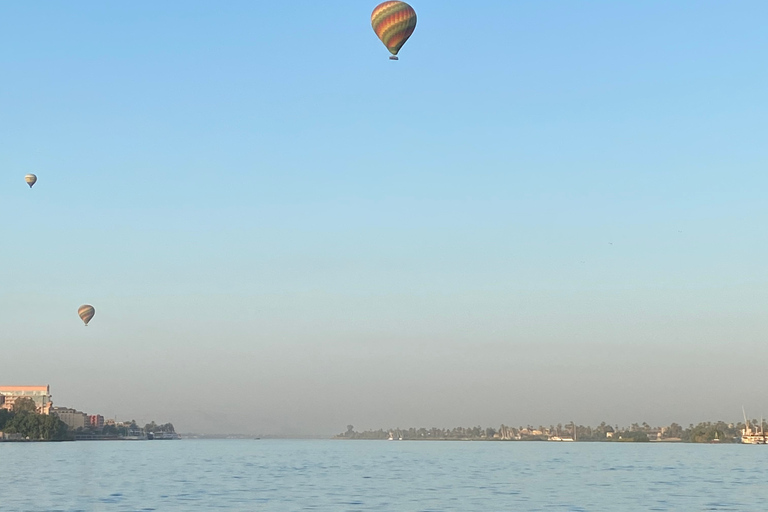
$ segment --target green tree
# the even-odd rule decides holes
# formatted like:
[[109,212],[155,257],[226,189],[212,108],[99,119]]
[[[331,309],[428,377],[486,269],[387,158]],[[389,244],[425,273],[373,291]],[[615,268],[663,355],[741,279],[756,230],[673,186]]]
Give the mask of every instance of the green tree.
[[21,397],[16,400],[13,405],[13,410],[15,413],[26,412],[36,412],[37,406],[31,398],[27,397]]
[[0,431],[2,431],[5,427],[8,422],[13,418],[13,413],[10,411],[6,409],[0,409]]
[[627,442],[649,442],[649,439],[646,433],[641,431],[625,431],[620,433],[618,437],[618,441]]
[[673,422],[668,428],[665,433],[665,437],[676,438],[680,438],[683,433],[683,428],[678,424]]
[[13,433],[19,433],[24,437],[33,440],[63,440],[69,438],[67,427],[59,418],[54,415],[42,415],[27,411],[15,413],[12,419],[6,425],[6,431]]
[[67,438],[68,434],[68,428],[66,424],[57,417],[53,415],[40,415],[43,419],[41,427],[41,439],[50,440],[61,440]]

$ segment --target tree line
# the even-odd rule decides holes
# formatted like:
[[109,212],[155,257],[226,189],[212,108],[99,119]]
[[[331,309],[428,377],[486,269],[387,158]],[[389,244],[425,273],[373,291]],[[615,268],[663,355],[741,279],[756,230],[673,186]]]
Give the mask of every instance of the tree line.
[[172,433],[175,432],[173,424],[169,423],[158,425],[153,421],[141,428],[134,419],[129,422],[125,422],[121,424],[106,424],[100,429],[93,426],[87,426],[83,429],[78,429],[77,433],[80,435],[87,434],[92,434],[104,437],[125,437],[133,435],[146,435],[147,433],[166,432]]
[[[676,423],[665,426],[653,427],[647,423],[633,423],[627,426],[611,425],[604,422],[596,426],[577,425],[572,422],[566,424],[510,427],[502,424],[499,428],[476,426],[472,427],[438,428],[396,428],[372,430],[357,432],[352,425],[348,425],[346,431],[334,436],[339,439],[404,440],[488,440],[511,441],[540,441],[564,439],[578,441],[603,442],[630,442],[671,441],[701,443],[717,442],[728,443],[740,442],[741,433],[745,426],[744,422],[732,423],[718,421],[695,424],[684,427]],[[762,425],[756,420],[749,420],[750,429],[759,431]],[[761,428],[768,426],[764,421]]]

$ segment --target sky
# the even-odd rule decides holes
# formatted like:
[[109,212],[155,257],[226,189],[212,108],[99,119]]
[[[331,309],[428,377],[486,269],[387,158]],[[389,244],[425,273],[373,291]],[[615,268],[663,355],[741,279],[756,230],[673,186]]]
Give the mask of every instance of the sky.
[[[413,0],[419,24],[395,63],[369,26],[374,3],[348,0],[269,2],[178,1],[2,3],[0,16],[0,385],[50,384],[55,404],[123,420],[173,422],[181,432],[324,436],[355,429],[583,423],[737,421],[743,404],[751,416],[768,415],[768,404],[759,393],[768,367],[767,175],[767,3],[760,1],[488,1]],[[97,314],[86,329],[76,314],[81,303],[94,304]],[[32,190],[23,181],[30,171],[39,177]]]

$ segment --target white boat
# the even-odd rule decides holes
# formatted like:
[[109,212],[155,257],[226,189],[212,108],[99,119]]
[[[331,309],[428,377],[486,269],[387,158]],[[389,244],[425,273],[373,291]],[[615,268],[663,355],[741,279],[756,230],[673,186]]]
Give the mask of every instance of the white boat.
[[174,432],[155,432],[151,434],[151,440],[177,440],[182,438],[176,433]]
[[762,426],[763,422],[761,417],[760,427],[759,431],[752,428],[751,423],[747,419],[747,415],[743,409],[745,427],[742,431],[741,440],[741,444],[759,444],[766,445],[766,435]]
[[556,435],[549,434],[548,441],[563,442],[574,442],[576,437],[576,430],[575,423],[572,423],[572,428],[570,436],[566,435],[560,435],[560,427],[558,427]]
[[129,434],[125,436],[119,437],[119,439],[126,440],[146,440],[149,438],[145,435],[141,434],[133,434],[129,433]]

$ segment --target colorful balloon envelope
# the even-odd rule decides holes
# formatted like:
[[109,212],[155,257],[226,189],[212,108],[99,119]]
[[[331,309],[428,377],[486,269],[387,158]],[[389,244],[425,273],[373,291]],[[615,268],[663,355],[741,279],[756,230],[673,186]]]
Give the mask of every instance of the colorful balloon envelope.
[[398,60],[397,54],[415,30],[417,19],[416,13],[412,7],[406,3],[401,1],[385,1],[377,6],[373,11],[371,18],[373,30],[392,55],[390,60]]
[[25,182],[29,185],[30,189],[36,183],[37,179],[36,175],[34,174],[27,174],[25,177]]
[[82,305],[78,310],[78,315],[83,321],[86,327],[88,324],[95,314],[95,308],[90,305]]

